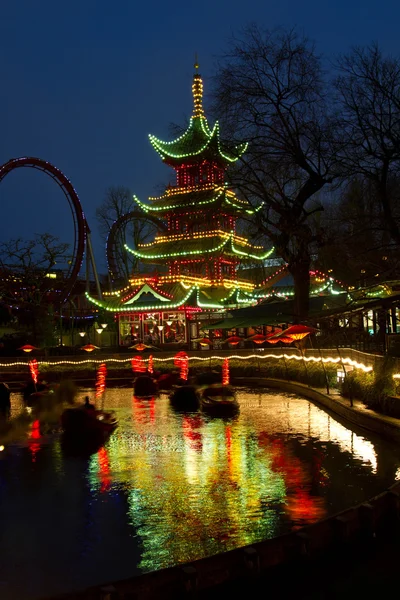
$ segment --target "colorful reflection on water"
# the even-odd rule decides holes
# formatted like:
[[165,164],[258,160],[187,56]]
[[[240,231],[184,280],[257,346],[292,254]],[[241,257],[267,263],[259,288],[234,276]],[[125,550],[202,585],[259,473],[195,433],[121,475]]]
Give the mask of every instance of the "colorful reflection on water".
[[322,410],[303,399],[291,395],[241,390],[239,394],[240,414],[232,419],[211,418],[199,413],[186,414],[174,412],[166,396],[145,402],[132,398],[130,389],[108,389],[104,405],[118,413],[119,427],[105,447],[88,459],[64,457],[57,437],[42,439],[35,424],[25,445],[8,448],[0,458],[0,510],[2,515],[0,577],[0,597],[22,600],[71,590],[181,563],[248,544],[301,527],[369,497],[393,482],[400,470],[400,453],[392,445],[349,430]]

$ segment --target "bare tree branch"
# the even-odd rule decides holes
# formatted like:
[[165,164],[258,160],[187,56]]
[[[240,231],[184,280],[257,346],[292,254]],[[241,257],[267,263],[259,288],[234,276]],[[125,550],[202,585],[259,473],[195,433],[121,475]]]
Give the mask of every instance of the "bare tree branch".
[[274,243],[278,255],[287,262],[295,283],[296,318],[301,319],[307,315],[311,256],[323,239],[314,225],[315,217],[323,208],[320,200],[314,201],[321,190],[332,183],[339,176],[340,164],[337,154],[338,142],[336,135],[338,120],[331,107],[329,89],[322,70],[320,57],[316,53],[313,44],[293,30],[263,31],[253,24],[244,30],[238,38],[233,39],[230,50],[223,58],[216,77],[215,113],[221,115],[225,126],[230,135],[249,142],[247,153],[231,172],[231,182],[253,206],[262,208],[256,214],[255,227]]

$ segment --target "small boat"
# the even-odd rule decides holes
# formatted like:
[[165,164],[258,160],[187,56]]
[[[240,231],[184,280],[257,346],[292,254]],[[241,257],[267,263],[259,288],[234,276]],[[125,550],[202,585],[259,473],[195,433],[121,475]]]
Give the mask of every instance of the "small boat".
[[183,386],[176,387],[169,396],[171,404],[176,410],[190,411],[194,411],[198,409],[200,400],[199,392],[197,387],[192,385],[181,385]]
[[118,421],[113,412],[107,412],[99,410],[88,410],[80,407],[78,408],[68,408],[62,413],[61,420],[62,430],[63,428],[62,441],[63,447],[69,452],[75,454],[87,453],[90,454],[97,451],[106,442],[108,438],[118,425]]
[[24,402],[28,407],[32,407],[36,405],[37,400],[41,398],[49,389],[49,386],[45,383],[40,383],[34,384],[33,382],[29,382],[22,390]]
[[229,415],[236,414],[239,410],[239,406],[234,389],[230,386],[219,384],[210,385],[202,389],[200,402],[202,411],[215,415]]
[[136,378],[134,382],[133,388],[134,396],[141,399],[149,398],[153,398],[158,392],[158,388],[157,384],[150,376],[146,375],[141,375]]

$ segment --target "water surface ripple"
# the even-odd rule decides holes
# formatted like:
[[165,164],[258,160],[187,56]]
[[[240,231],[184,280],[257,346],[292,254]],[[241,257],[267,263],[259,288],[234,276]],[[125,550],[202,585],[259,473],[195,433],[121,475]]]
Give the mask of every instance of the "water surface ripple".
[[[88,459],[63,456],[58,437],[30,439],[24,444],[7,448],[0,456],[0,506],[1,522],[0,599],[5,600],[28,600],[122,578],[192,560],[275,536],[311,523],[378,493],[399,476],[400,452],[394,445],[349,429],[308,401],[291,394],[268,391],[239,390],[240,414],[232,419],[212,418],[199,413],[177,413],[171,407],[167,395],[147,402],[133,399],[130,389],[114,388],[106,391],[106,408],[116,410],[120,425],[105,447]],[[20,397],[12,397],[15,411],[21,403]]]

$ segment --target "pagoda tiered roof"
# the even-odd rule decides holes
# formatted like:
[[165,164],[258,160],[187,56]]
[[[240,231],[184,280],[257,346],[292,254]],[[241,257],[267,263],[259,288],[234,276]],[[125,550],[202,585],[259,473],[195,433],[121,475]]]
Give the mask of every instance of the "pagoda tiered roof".
[[[124,296],[118,292],[109,295],[102,299],[93,298],[87,291],[86,298],[98,307],[109,312],[120,313],[129,312],[174,311],[178,309],[190,307],[204,309],[212,309],[225,308],[237,306],[240,290],[236,285],[228,289],[222,286],[213,285],[205,287],[201,287],[195,284],[188,287],[182,283],[172,284],[165,284],[159,287],[145,283]],[[166,300],[166,293],[171,297]]]
[[[200,278],[196,281],[194,277],[189,277],[185,283],[185,276],[177,276],[178,281],[173,281],[175,277],[167,275],[155,279],[152,284],[140,278],[138,286],[133,278],[129,286],[123,290],[108,294],[104,300],[93,299],[87,292],[88,299],[102,309],[115,313],[149,311],[155,310],[162,311],[176,310],[185,307],[192,307],[206,310],[211,309],[226,309],[245,305],[250,306],[276,299],[289,298],[294,295],[294,286],[286,265],[275,272],[277,277],[272,277],[263,284],[252,289],[251,283],[242,281],[223,281],[210,284]],[[345,286],[330,275],[315,271],[310,271],[311,282],[310,297],[325,295],[337,295],[345,292]],[[386,289],[382,292],[379,288],[379,293],[387,294]],[[378,292],[373,289],[374,295]]]
[[176,166],[189,159],[192,163],[204,160],[217,160],[222,166],[237,161],[247,148],[247,143],[242,143],[236,146],[230,147],[220,141],[219,125],[217,121],[212,129],[210,128],[202,106],[203,88],[202,78],[197,72],[194,76],[192,88],[194,105],[193,113],[186,131],[173,141],[165,142],[157,138],[153,135],[149,135],[150,142],[160,155],[164,162],[172,166]]
[[227,185],[215,184],[203,184],[190,188],[182,188],[174,187],[168,188],[167,192],[162,196],[157,198],[153,197],[149,197],[149,203],[143,203],[134,195],[134,199],[140,208],[146,212],[166,213],[172,210],[177,213],[180,209],[191,210],[198,210],[199,206],[204,211],[210,210],[217,211],[225,208],[227,212],[231,213],[248,214],[254,214],[258,209],[253,209],[248,202],[237,197],[235,193],[227,188]]
[[248,201],[238,198],[223,180],[226,167],[237,160],[245,151],[247,144],[229,147],[221,142],[218,123],[211,129],[205,116],[202,104],[202,79],[196,71],[192,85],[194,107],[188,128],[181,136],[170,142],[165,142],[151,135],[150,141],[163,160],[175,169],[177,185],[168,187],[162,197],[150,198],[146,204],[134,197],[136,203],[149,218],[168,223],[168,230],[155,236],[152,242],[139,244],[134,250],[125,245],[125,249],[137,257],[143,263],[151,263],[162,266],[157,274],[136,273],[124,289],[104,295],[104,299],[96,299],[87,294],[88,300],[106,311],[123,314],[135,313],[179,311],[189,309],[195,311],[232,308],[242,303],[250,304],[258,301],[252,294],[256,283],[246,278],[241,279],[237,272],[238,264],[251,262],[259,265],[274,252],[273,248],[267,251],[235,232],[237,218],[254,214],[260,208],[253,208]]
[[187,256],[191,258],[199,256],[222,253],[236,258],[242,261],[246,259],[260,261],[262,261],[269,257],[273,250],[273,248],[266,252],[262,252],[262,247],[251,244],[246,239],[236,235],[234,232],[226,232],[218,230],[202,232],[190,235],[189,233],[165,236],[159,236],[159,240],[155,239],[153,243],[146,244],[137,250],[130,248],[125,244],[126,250],[142,260],[172,259],[176,257]]

